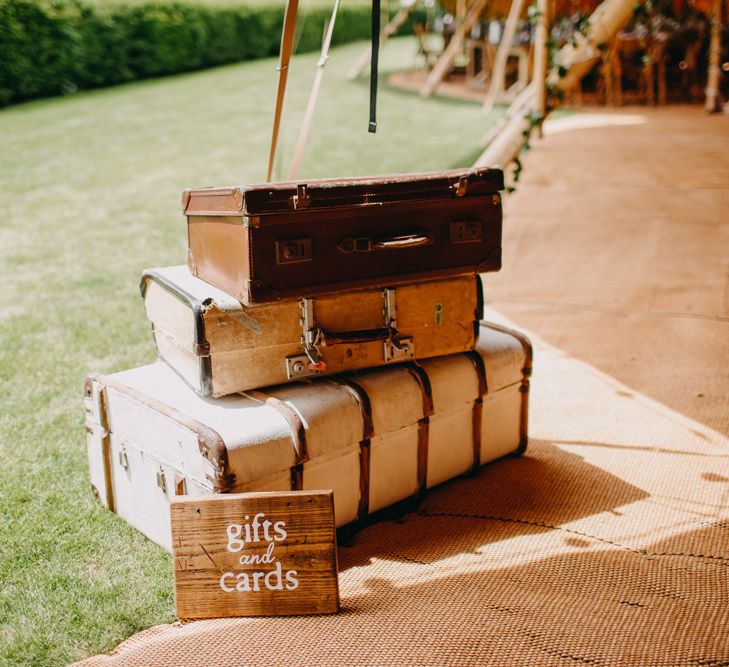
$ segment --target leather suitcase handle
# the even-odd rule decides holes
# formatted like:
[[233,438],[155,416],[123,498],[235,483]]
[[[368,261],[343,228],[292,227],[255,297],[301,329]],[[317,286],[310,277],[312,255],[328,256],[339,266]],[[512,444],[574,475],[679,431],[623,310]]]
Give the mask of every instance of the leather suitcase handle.
[[432,235],[424,233],[413,233],[375,239],[367,237],[348,237],[342,240],[338,245],[339,250],[346,253],[359,252],[369,252],[375,250],[387,250],[406,249],[433,244],[433,239]]
[[363,330],[348,332],[328,332],[321,329],[320,339],[322,344],[326,346],[331,346],[341,344],[363,343],[381,341],[396,340],[398,336],[397,330],[385,327],[376,329]]
[[432,244],[433,240],[432,236],[428,234],[410,234],[408,235],[394,236],[389,238],[377,239],[373,241],[373,249],[402,249]]

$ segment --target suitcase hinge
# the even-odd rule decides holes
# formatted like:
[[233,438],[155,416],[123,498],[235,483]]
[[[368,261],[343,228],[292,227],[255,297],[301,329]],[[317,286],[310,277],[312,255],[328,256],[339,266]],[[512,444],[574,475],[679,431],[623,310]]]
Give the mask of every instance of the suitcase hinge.
[[308,188],[307,184],[298,184],[296,194],[292,197],[293,207],[295,210],[308,207],[310,200],[308,192]]

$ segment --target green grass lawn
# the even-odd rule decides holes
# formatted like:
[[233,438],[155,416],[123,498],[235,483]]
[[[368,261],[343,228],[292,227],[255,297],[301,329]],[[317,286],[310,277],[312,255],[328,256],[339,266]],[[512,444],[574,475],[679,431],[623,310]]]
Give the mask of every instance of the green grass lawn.
[[[264,180],[275,90],[275,61],[270,59],[17,106],[0,111],[0,258],[3,304],[0,314],[0,659],[0,665],[57,665],[110,649],[138,629],[174,620],[171,561],[168,555],[98,504],[91,495],[87,472],[82,397],[83,376],[92,371],[112,372],[152,361],[156,357],[137,286],[143,268],[184,262],[186,235],[179,194],[184,187],[259,182]],[[478,104],[418,97],[381,86],[378,134],[367,134],[368,80],[349,82],[343,74],[366,45],[359,43],[333,50],[303,166],[303,178],[436,169],[470,165],[478,154],[477,141],[494,117],[484,118]],[[285,176],[314,70],[316,53],[297,58],[290,74],[290,91],[281,139],[282,159],[277,176]],[[382,54],[383,71],[408,68],[414,63],[415,42],[407,37],[389,43]]]

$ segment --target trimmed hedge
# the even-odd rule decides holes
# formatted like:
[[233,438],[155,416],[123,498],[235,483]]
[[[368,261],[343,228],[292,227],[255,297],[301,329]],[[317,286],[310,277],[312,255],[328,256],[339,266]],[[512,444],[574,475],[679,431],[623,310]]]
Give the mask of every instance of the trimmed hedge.
[[[174,2],[151,2],[139,5],[89,6],[78,0],[54,0],[51,4],[38,0],[0,0],[0,106],[34,98],[62,94],[124,82],[278,54],[284,9],[282,5],[247,7],[214,7]],[[370,9],[366,6],[340,8],[333,37],[333,45],[370,37]],[[331,14],[327,8],[311,9],[299,23],[300,31],[297,53],[320,49],[324,24]]]

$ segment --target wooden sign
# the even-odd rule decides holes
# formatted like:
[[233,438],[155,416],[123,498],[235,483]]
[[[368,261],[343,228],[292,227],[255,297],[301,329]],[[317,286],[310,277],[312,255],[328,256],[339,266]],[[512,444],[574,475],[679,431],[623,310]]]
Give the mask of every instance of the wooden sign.
[[241,616],[335,613],[339,608],[336,545],[332,491],[288,492],[225,494],[195,498],[172,498],[171,505],[172,546],[177,616],[184,619]]

